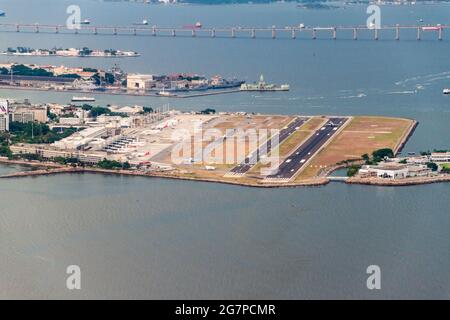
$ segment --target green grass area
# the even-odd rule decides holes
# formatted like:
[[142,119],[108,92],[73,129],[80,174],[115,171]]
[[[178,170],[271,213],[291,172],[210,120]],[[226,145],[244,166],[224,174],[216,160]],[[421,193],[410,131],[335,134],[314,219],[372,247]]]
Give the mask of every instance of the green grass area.
[[60,132],[60,131],[53,129],[52,131],[48,126],[48,125],[35,122],[35,123],[30,122],[26,123],[12,122],[10,125],[10,139],[12,144],[19,143],[23,143],[38,144],[42,143],[49,144],[58,141],[71,135],[75,133],[78,130],[74,128],[67,128]]

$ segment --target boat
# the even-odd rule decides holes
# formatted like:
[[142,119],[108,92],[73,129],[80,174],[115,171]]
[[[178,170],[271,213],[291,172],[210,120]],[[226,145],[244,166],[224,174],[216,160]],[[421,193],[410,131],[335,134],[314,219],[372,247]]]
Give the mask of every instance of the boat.
[[243,91],[289,91],[291,87],[287,84],[283,84],[280,86],[278,86],[274,84],[268,84],[264,81],[264,77],[262,74],[258,83],[248,84],[245,83],[241,85],[240,90]]
[[450,94],[450,88],[446,88],[444,89],[443,90],[443,94]]
[[163,89],[164,90],[157,92],[159,93],[155,93],[159,96],[168,97],[171,97],[176,96],[176,95],[170,92],[166,91]]
[[202,28],[202,24],[201,22],[197,22],[193,25],[185,25],[184,28],[187,29],[198,29]]
[[94,102],[97,100],[93,97],[80,97],[74,96],[71,101],[74,102]]
[[210,85],[210,89],[225,89],[239,87],[243,84],[245,83],[245,81],[236,79],[237,78],[229,79],[225,79],[219,76],[215,76],[211,78]]
[[149,24],[148,20],[144,19],[142,22],[138,23],[134,23],[134,25],[145,25],[145,26],[149,25]]
[[0,17],[2,17],[6,16],[6,13],[4,11],[0,10]]
[[94,90],[98,89],[98,87],[94,82],[90,80],[77,79],[73,81],[72,87],[77,90],[83,90],[87,91]]
[[437,25],[435,26],[423,26],[422,29],[424,31],[440,31],[438,30],[442,29],[442,26],[441,25]]
[[86,20],[83,20],[79,23],[85,25],[88,25],[92,22],[88,19],[84,19]]

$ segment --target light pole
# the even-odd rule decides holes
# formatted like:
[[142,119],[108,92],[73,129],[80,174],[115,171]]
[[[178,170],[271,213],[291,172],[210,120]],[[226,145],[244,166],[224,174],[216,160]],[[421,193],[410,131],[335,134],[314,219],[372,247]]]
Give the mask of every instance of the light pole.
[[12,87],[13,83],[13,74],[16,72],[14,71],[13,70],[13,65],[11,65],[10,72],[10,84]]

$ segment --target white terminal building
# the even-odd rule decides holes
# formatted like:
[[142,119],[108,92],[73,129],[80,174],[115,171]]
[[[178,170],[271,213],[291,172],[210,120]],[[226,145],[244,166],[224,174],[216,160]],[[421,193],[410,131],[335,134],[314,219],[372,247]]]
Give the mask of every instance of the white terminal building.
[[377,165],[365,165],[359,170],[359,174],[363,177],[372,177],[388,179],[403,179],[411,177],[424,177],[433,175],[432,169],[428,168],[427,165],[421,164],[403,164],[395,162],[384,162]]
[[68,137],[54,143],[53,144],[54,147],[61,150],[78,150],[87,146],[90,145],[96,150],[100,149],[107,143],[104,137],[107,133],[107,129],[104,127],[92,127],[76,133]]

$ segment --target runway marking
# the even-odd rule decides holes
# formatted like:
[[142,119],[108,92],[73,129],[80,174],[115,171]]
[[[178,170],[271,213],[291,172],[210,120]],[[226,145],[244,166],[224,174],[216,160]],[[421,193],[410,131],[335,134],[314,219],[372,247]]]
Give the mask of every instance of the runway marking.
[[239,178],[244,176],[244,173],[229,172],[225,174],[224,177],[228,177]]
[[391,131],[372,131],[356,130],[346,130],[345,133],[369,133],[369,132],[373,134],[390,134],[393,132]]

